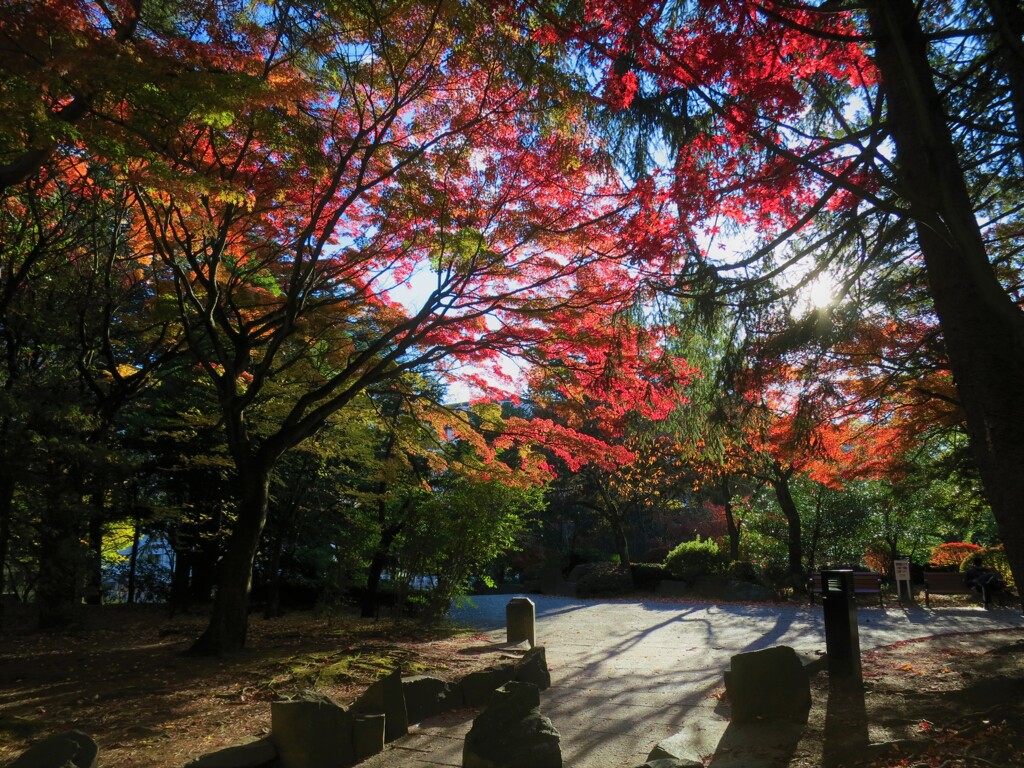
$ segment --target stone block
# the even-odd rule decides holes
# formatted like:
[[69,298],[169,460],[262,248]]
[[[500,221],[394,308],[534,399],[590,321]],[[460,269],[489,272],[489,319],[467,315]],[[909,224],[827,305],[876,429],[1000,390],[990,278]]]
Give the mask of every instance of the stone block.
[[264,738],[240,745],[234,746],[204,755],[189,763],[185,768],[268,768],[277,762],[277,750],[272,738]]
[[474,721],[464,743],[462,768],[562,768],[559,734],[549,719],[540,713],[538,688],[532,684],[520,682],[510,682],[495,691],[487,706]]
[[395,671],[371,685],[353,705],[351,710],[355,713],[368,714],[385,714],[385,740],[389,742],[408,734],[408,719],[400,670]]
[[478,707],[487,704],[495,690],[515,679],[515,665],[509,664],[470,673],[460,680],[456,687],[459,692],[463,705],[469,707]]
[[506,606],[507,643],[529,642],[531,648],[536,645],[536,632],[535,627],[536,623],[535,604],[527,597],[515,597],[510,600]]
[[787,646],[778,646],[731,657],[731,670],[725,673],[725,685],[731,707],[732,723],[754,722],[761,720],[787,720],[805,722],[811,705],[810,677],[795,651]]
[[47,737],[32,745],[9,765],[8,768],[95,768],[98,764],[98,747],[95,741],[81,731],[69,731]]
[[551,677],[547,666],[545,649],[542,645],[530,649],[516,665],[514,680],[534,684],[541,690],[545,690],[551,686]]
[[422,675],[402,678],[403,694],[409,723],[419,723],[426,719],[462,705],[462,701],[455,691],[451,683],[431,676]]
[[677,759],[685,764],[695,762],[699,764],[702,755],[714,754],[729,724],[728,720],[716,714],[709,713],[705,716],[688,718],[682,730],[658,743],[647,756],[648,763],[664,759]]
[[298,697],[271,702],[272,739],[277,749],[282,768],[336,768],[355,764],[351,714],[326,696],[306,692]]
[[384,747],[386,726],[386,716],[382,714],[364,714],[353,715],[353,748],[355,761],[360,762],[382,751]]

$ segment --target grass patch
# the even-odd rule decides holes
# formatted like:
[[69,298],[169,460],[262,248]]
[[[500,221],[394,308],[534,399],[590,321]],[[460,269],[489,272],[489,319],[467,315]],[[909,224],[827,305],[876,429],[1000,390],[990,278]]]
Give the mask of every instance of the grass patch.
[[428,668],[416,660],[414,652],[405,648],[386,646],[366,646],[348,649],[328,654],[315,654],[296,657],[286,662],[286,672],[276,679],[276,683],[287,683],[299,687],[314,688],[348,682],[371,682],[385,676],[398,669],[408,674],[419,674]]

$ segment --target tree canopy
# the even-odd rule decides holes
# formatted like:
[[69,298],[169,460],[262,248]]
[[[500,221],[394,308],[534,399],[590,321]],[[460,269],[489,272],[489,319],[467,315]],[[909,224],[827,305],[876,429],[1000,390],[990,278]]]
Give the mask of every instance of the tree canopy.
[[[733,559],[742,555],[736,504],[753,509],[759,487],[771,487],[786,523],[788,571],[800,576],[832,519],[829,494],[849,490],[892,551],[901,544],[889,512],[937,501],[936,466],[954,464],[962,488],[989,501],[1016,577],[1024,579],[1024,442],[1019,435],[1024,348],[1020,295],[1024,13],[1011,1],[833,3],[704,0],[454,3],[445,0],[188,4],[173,0],[14,2],[1,20],[3,89],[0,93],[0,385],[0,575],[47,606],[54,620],[82,595],[99,600],[104,531],[122,525],[167,538],[196,595],[215,593],[210,625],[195,650],[219,654],[243,647],[254,571],[268,590],[286,565],[317,575],[364,565],[371,598],[386,571],[416,566],[459,590],[543,517],[537,490],[555,480],[546,498],[598,512],[625,564],[638,519],[721,509]],[[331,546],[314,546],[297,532],[319,519]]]

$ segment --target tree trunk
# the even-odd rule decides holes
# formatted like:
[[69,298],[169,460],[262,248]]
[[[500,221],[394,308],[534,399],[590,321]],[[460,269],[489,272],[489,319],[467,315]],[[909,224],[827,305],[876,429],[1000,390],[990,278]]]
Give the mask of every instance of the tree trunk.
[[239,651],[244,647],[247,631],[249,598],[254,561],[268,513],[270,465],[252,458],[238,467],[238,480],[241,489],[236,520],[220,565],[217,590],[212,608],[209,626],[189,651],[195,655],[223,655]]
[[380,539],[376,547],[367,570],[367,585],[362,597],[360,614],[362,618],[372,618],[377,615],[379,586],[382,574],[387,562],[392,544],[403,527],[403,523],[398,523],[382,530]]
[[729,483],[727,478],[722,478],[720,485],[720,491],[722,495],[724,511],[729,542],[729,553],[730,561],[734,562],[740,560],[740,529],[736,522],[732,505],[730,500],[732,495]]
[[803,558],[800,515],[789,486],[789,480],[792,475],[792,470],[786,470],[776,467],[771,483],[782,511],[787,521],[788,533],[787,545],[788,549],[788,567],[793,583],[794,588],[802,589],[804,585]]
[[80,602],[82,568],[86,554],[82,546],[80,508],[59,498],[49,501],[41,517],[39,540],[39,577],[36,591],[39,608],[39,626],[43,629],[66,626],[74,621],[76,608]]
[[220,546],[215,543],[207,542],[201,542],[190,551],[189,603],[205,605],[209,603],[216,584],[217,564],[220,559]]
[[898,548],[899,533],[895,519],[895,513],[892,507],[892,503],[890,500],[883,508],[883,519],[884,523],[883,530],[883,539],[888,548],[889,560],[884,569],[888,576],[894,577],[894,568],[893,563],[900,555]]
[[628,569],[631,565],[631,560],[629,547],[624,525],[620,517],[617,515],[615,521],[612,527],[616,549],[619,556],[621,566]]
[[611,531],[615,547],[620,560],[620,565],[628,569],[631,565],[631,561],[624,517],[621,509],[608,492],[604,485],[599,482],[598,487],[600,492],[602,503],[593,507],[604,519]]
[[895,536],[887,542],[889,546],[889,562],[887,563],[886,572],[887,576],[894,577],[894,568],[893,563],[900,558],[900,553],[898,547],[898,542]]
[[136,583],[140,536],[139,520],[136,518],[133,522],[133,529],[132,544],[129,557],[129,569],[128,573],[126,602],[133,605],[136,601]]
[[957,152],[946,122],[948,117],[929,68],[926,41],[917,18],[913,0],[876,0],[868,4],[870,25],[877,39],[876,60],[886,98],[888,120],[895,146],[899,177],[913,217],[931,291],[982,479],[1017,583],[1024,584],[1024,438],[1020,429],[1024,421],[1024,315],[1000,284],[990,264]]
[[817,565],[818,543],[819,545],[821,534],[821,503],[820,498],[817,501],[814,521],[810,533],[810,539],[806,554],[807,569],[812,572],[818,570]]
[[187,611],[190,603],[190,575],[192,567],[192,553],[188,545],[181,542],[176,535],[169,536],[174,554],[174,565],[172,573],[169,602],[169,612],[172,617],[179,612]]
[[[985,0],[998,36],[999,44],[1000,68],[1008,83],[1016,132],[1020,138],[1024,135],[1024,9],[1019,4],[1019,0]],[[1018,149],[1021,159],[1024,160],[1024,137],[1018,143]]]
[[13,511],[14,481],[6,472],[0,472],[0,632],[4,631],[4,604],[3,596],[6,591],[6,567],[9,548],[11,525],[11,518]]
[[9,551],[11,530],[11,521],[14,510],[13,502],[15,487],[14,479],[7,472],[0,472],[0,595],[6,591],[6,580],[7,560]]
[[85,600],[88,605],[101,605],[103,593],[102,584],[102,567],[103,523],[102,494],[98,493],[93,496],[94,510],[89,520],[88,527],[88,549],[86,566]]
[[281,605],[281,563],[285,539],[285,531],[282,524],[282,528],[278,530],[277,534],[273,539],[267,564],[266,603],[263,614],[265,619],[279,618],[282,614]]

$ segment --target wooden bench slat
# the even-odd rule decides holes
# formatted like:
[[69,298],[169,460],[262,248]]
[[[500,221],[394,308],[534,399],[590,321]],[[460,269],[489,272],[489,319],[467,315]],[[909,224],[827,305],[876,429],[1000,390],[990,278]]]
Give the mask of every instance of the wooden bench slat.
[[929,594],[955,595],[960,594],[979,594],[964,582],[965,575],[959,572],[925,571],[923,575],[926,607],[930,607]]
[[[854,595],[865,594],[877,594],[879,598],[879,604],[883,605],[881,585],[882,581],[882,575],[874,572],[853,572],[852,577]],[[815,572],[808,577],[808,589],[812,603],[814,594],[821,594],[823,590],[822,577],[820,572]]]

